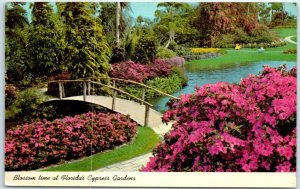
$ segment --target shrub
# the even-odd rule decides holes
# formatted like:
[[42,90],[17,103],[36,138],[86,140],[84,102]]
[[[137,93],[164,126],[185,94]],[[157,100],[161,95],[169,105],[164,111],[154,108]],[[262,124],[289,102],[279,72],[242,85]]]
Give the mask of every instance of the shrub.
[[214,48],[215,47],[225,48],[228,44],[234,44],[235,42],[236,35],[232,34],[221,34],[219,38],[218,38],[214,44]]
[[6,84],[5,87],[5,108],[9,107],[13,102],[16,98],[17,92],[17,88],[12,84]]
[[162,61],[166,62],[168,64],[176,66],[181,67],[185,64],[185,59],[183,57],[179,57],[177,56],[175,57],[162,59]]
[[159,48],[157,53],[156,56],[158,58],[163,58],[161,59],[166,58],[171,58],[176,56],[176,53],[173,51],[169,49],[163,48]]
[[255,75],[251,75],[241,80],[240,84],[231,84],[223,82],[219,82],[215,84],[207,84],[200,88],[196,88],[196,93],[183,95],[179,101],[173,101],[168,103],[170,109],[164,114],[163,119],[166,122],[174,121],[172,130],[164,136],[164,141],[153,150],[154,156],[142,171],[193,171],[210,172],[214,171],[239,172],[284,171],[282,172],[296,171],[296,67],[290,71],[286,71],[284,66],[278,69],[272,68],[266,66],[261,74]]
[[157,43],[155,37],[150,36],[146,35],[142,35],[139,39],[135,48],[135,60],[142,63],[147,64],[153,61],[155,58],[157,51]]
[[79,115],[72,117],[66,117],[63,119],[57,119],[51,122],[46,120],[16,127],[7,131],[5,141],[5,170],[10,171],[27,170],[31,170],[43,167],[52,164],[57,163],[62,160],[69,160],[91,155],[124,143],[130,141],[136,132],[137,123],[131,121],[129,117],[119,114],[107,114],[99,113],[97,114],[90,112],[85,114]]
[[112,57],[110,58],[110,62],[112,63],[116,63],[125,61],[125,48],[120,47],[116,45],[114,45],[112,49]]
[[110,73],[109,72],[110,77],[118,78],[128,80],[132,80],[138,82],[143,82],[146,80],[151,79],[157,77],[166,77],[170,75],[171,71],[171,65],[169,65],[163,61],[161,60],[155,60],[154,63],[146,65],[135,63],[131,61],[115,64],[113,64],[113,68]]
[[184,56],[192,54],[191,53],[190,48],[185,47],[181,46],[177,46],[176,50],[175,48],[175,52],[176,52],[178,56]]
[[282,52],[285,54],[297,54],[297,49],[289,49]]
[[[147,80],[145,84],[156,89],[169,94],[172,94],[187,84],[187,79],[183,74],[183,73],[175,69],[172,69],[172,73],[170,76],[166,77],[157,77],[150,80]],[[123,87],[123,90],[137,97],[141,98],[142,94],[142,88],[136,85],[127,85]],[[145,92],[145,100],[148,100],[157,97],[163,96],[163,95],[150,89],[146,89]],[[126,98],[126,96],[123,97]]]
[[172,40],[169,45],[168,48],[173,51],[174,51],[178,48],[178,44],[173,40]]
[[48,99],[48,97],[44,95],[43,95],[42,91],[39,90],[35,88],[30,88],[20,92],[16,95],[16,98],[10,107],[9,110],[12,114],[14,118],[15,119],[21,121],[29,121],[32,119],[37,119],[42,114],[46,111],[42,105],[44,101]]

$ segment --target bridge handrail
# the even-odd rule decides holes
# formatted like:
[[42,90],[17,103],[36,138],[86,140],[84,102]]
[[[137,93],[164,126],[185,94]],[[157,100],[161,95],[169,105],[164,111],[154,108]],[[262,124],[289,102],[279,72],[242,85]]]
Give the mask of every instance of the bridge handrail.
[[174,99],[178,99],[179,100],[180,98],[174,96],[159,90],[149,86],[142,83],[141,83],[131,80],[122,79],[118,78],[102,77],[92,78],[94,77],[88,77],[85,79],[108,79],[113,80],[122,81],[130,83],[136,84],[141,86],[155,91],[159,93]]
[[120,89],[116,88],[112,86],[106,85],[102,83],[93,81],[89,81],[85,79],[78,79],[76,80],[53,80],[48,82],[51,83],[58,83],[75,82],[88,82],[96,84],[107,87],[114,90],[124,94],[141,102],[144,104],[148,105],[148,106],[152,107],[153,105],[146,101],[128,93]]

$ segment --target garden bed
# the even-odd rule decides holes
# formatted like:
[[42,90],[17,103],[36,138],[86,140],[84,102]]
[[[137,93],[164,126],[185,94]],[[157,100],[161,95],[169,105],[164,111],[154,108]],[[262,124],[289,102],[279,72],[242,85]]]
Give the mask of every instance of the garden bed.
[[7,131],[5,139],[5,171],[32,170],[53,164],[55,164],[63,160],[67,160],[76,159],[91,155],[114,147],[129,142],[136,135],[137,123],[132,121],[129,117],[119,114],[112,114],[94,113],[90,112],[88,113],[71,117],[68,116],[62,119],[57,119],[51,122],[46,120],[39,121],[34,123],[21,125]]

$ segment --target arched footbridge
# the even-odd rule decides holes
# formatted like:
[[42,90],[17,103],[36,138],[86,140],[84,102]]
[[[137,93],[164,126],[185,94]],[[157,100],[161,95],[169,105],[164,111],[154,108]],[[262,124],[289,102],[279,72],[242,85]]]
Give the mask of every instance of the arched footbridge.
[[[156,92],[169,97],[173,99],[179,99],[179,98],[163,92],[147,85],[133,81],[115,78],[84,78],[86,79],[66,80],[59,80],[49,81],[47,85],[57,83],[58,85],[59,98],[53,98],[48,101],[70,100],[81,101],[98,105],[109,109],[116,112],[126,115],[130,115],[130,118],[137,122],[138,124],[151,127],[155,132],[161,135],[167,132],[170,128],[172,124],[166,125],[162,122],[162,114],[159,112],[153,109],[153,105],[145,100],[146,90],[152,90]],[[116,82],[130,83],[142,88],[142,92],[141,97],[137,97],[116,87]],[[77,83],[82,84],[82,95],[71,96],[65,97],[66,89],[64,85],[68,83]],[[103,88],[103,87],[110,90],[110,96],[104,96],[93,94],[91,94],[92,89],[99,88]],[[117,97],[117,94],[121,94],[133,100],[129,100]],[[104,79],[109,84],[105,84],[100,81]]]

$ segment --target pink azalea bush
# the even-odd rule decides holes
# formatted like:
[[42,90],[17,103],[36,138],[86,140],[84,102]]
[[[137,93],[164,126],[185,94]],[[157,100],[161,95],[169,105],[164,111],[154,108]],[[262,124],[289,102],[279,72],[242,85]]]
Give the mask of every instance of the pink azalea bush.
[[172,66],[161,60],[155,60],[153,63],[146,65],[132,62],[134,61],[129,61],[121,63],[113,64],[113,69],[109,72],[110,77],[119,78],[128,80],[132,80],[138,82],[144,82],[145,80],[152,79],[156,77],[167,77],[171,74],[171,70]]
[[17,126],[13,129],[7,130],[5,141],[5,168],[7,171],[26,170],[31,170],[43,167],[64,160],[69,160],[91,155],[124,143],[130,141],[136,133],[137,122],[131,121],[129,117],[119,114],[109,114],[88,112],[88,113],[71,117],[66,117],[62,119],[57,119],[51,122],[46,120],[34,123]]
[[174,121],[172,130],[164,136],[163,142],[156,147],[153,152],[154,156],[141,171],[189,171],[212,172],[216,171],[223,172],[296,172],[296,67],[287,72],[284,68],[277,69],[266,66],[261,74],[255,75],[250,75],[246,78],[242,79],[239,84],[232,84],[221,82],[214,84],[207,84],[200,88],[196,88],[195,94],[190,94],[182,95],[179,101],[174,101],[169,103],[170,109],[164,114],[163,119],[166,122]]

